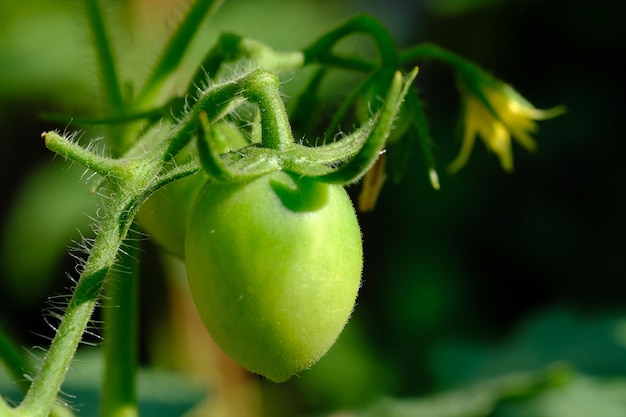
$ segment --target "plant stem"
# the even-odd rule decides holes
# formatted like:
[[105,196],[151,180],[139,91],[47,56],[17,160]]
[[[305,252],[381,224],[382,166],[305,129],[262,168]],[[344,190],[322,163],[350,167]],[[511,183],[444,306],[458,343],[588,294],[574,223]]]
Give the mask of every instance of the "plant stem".
[[105,177],[114,178],[119,178],[125,174],[124,164],[119,160],[107,158],[97,155],[82,147],[72,142],[70,138],[63,137],[56,132],[51,131],[41,134],[45,141],[46,147],[64,158],[78,161],[90,169]]
[[[125,240],[125,249],[114,269],[110,269],[106,282],[113,282],[106,289],[104,316],[105,325],[103,339],[105,369],[101,401],[101,417],[134,417],[138,415],[136,388],[138,310],[137,306],[139,269],[138,258],[140,250],[138,236],[131,236]],[[129,234],[137,235],[131,231]]]
[[197,120],[201,112],[205,112],[210,123],[214,123],[229,113],[233,111],[247,99],[263,106],[271,105],[274,113],[278,112],[281,114],[268,114],[262,115],[268,123],[273,133],[274,137],[270,139],[276,142],[276,146],[267,146],[273,149],[279,148],[287,144],[292,144],[293,140],[287,114],[278,89],[278,80],[275,74],[260,69],[246,74],[237,79],[210,86],[199,96],[195,105],[169,134],[168,148],[162,154],[167,155],[174,155],[191,140],[192,134],[198,129]]
[[[146,190],[153,190],[163,163],[169,145],[167,140],[156,146],[153,150],[132,162],[121,160],[110,160],[116,163],[110,168],[117,170],[117,177],[111,181],[112,190],[108,197],[108,203],[97,228],[98,232],[81,272],[80,276],[59,327],[38,373],[35,377],[24,399],[16,410],[16,414],[31,417],[47,417],[52,409],[70,363],[100,299],[100,295],[109,277],[109,271],[118,261],[118,254],[123,253],[120,248],[127,235],[137,209],[149,194]],[[93,160],[82,152],[77,152],[78,145],[52,132],[42,134],[46,139],[46,145],[53,150],[91,168]],[[124,375],[128,375],[134,371],[133,363],[124,365]],[[135,347],[131,347],[126,353],[127,357],[135,356],[134,351]],[[132,297],[132,291],[125,291],[119,296]],[[123,280],[134,281],[135,276],[131,274]],[[122,304],[133,306],[134,302],[118,301]],[[135,332],[134,328],[125,328],[123,332]],[[123,321],[128,318],[120,315],[116,321]],[[104,172],[106,178],[110,178],[112,174]],[[131,260],[137,255],[130,253]]]
[[243,95],[250,100],[257,103],[261,112],[262,134],[262,143],[265,148],[277,150],[284,150],[288,149],[292,146],[294,141],[287,112],[279,91],[279,81],[277,76],[273,73],[261,70],[258,70],[251,73],[243,81],[244,88]]
[[[363,14],[350,19],[340,26],[321,37],[314,43],[308,47],[303,51],[305,55],[305,63],[320,62],[333,64],[341,61],[337,56],[332,53],[332,49],[337,42],[348,35],[359,33],[364,33],[370,35],[376,44],[380,56],[381,66],[395,69],[399,67],[399,58],[397,52],[397,48],[393,39],[385,27],[376,19],[368,15]],[[352,60],[348,60],[343,63],[355,66],[358,65],[356,61]],[[367,61],[363,61],[363,69],[370,69]]]
[[116,69],[115,60],[110,46],[111,42],[105,25],[102,10],[100,6],[99,0],[85,0],[89,19],[90,19],[93,38],[95,49],[98,54],[98,59],[105,89],[111,109],[114,113],[119,114],[123,106],[123,99]]
[[111,199],[112,206],[108,210],[95,241],[90,255],[86,262],[64,316],[45,358],[42,367],[37,375],[18,410],[29,417],[47,417],[54,403],[71,361],[98,301],[104,284],[107,273],[116,260],[117,253],[125,234],[125,230],[120,230],[121,221],[124,217],[129,197],[121,193]]
[[[34,379],[18,411],[30,417],[44,417],[49,415],[70,363],[97,304],[109,270],[116,263],[119,249],[126,236],[136,209],[140,203],[145,189],[154,181],[162,159],[161,155],[147,154],[144,160],[138,161],[131,166],[119,165],[112,167],[118,169],[119,178],[111,182],[114,187],[103,217],[100,222],[97,235],[59,327],[39,372]],[[44,133],[47,147],[54,143],[53,149],[59,154],[68,156],[89,167],[92,160],[76,150],[78,145],[62,138],[53,132]]]
[[158,96],[163,86],[173,71],[177,69],[190,45],[195,34],[200,27],[203,20],[214,14],[224,1],[222,0],[196,0],[192,5],[190,9],[176,31],[170,39],[151,75],[146,82],[136,101],[138,107],[142,107],[148,105],[154,105],[158,100]]
[[[0,356],[11,373],[13,378],[21,391],[25,392],[29,389],[30,383],[24,376],[25,374],[29,375],[33,375],[33,371],[30,364],[9,337],[7,337],[6,333],[0,330]],[[51,417],[70,417],[74,414],[68,409],[57,403],[52,411]],[[4,398],[0,397],[0,416],[7,417],[14,415],[14,411],[6,402]]]
[[424,43],[422,44],[416,45],[400,53],[400,60],[404,63],[426,58],[437,59],[446,63],[458,69],[468,70],[477,68],[474,64],[458,55],[439,46],[428,43]]
[[428,120],[422,102],[417,95],[416,91],[412,90],[407,96],[406,100],[410,103],[413,112],[414,121],[412,125],[418,139],[429,173],[429,177],[432,187],[438,190],[440,187],[433,150],[433,145],[428,124]]

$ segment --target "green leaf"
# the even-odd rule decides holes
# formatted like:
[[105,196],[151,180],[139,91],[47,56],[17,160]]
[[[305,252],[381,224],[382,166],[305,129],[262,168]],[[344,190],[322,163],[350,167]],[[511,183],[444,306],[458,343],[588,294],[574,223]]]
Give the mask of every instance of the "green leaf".
[[539,391],[558,387],[569,380],[571,373],[567,367],[556,365],[537,371],[512,374],[488,380],[470,385],[465,388],[457,390],[422,398],[396,399],[384,399],[363,410],[350,415],[356,417],[481,417],[490,415],[500,402],[506,399],[523,397],[534,394]]
[[562,310],[552,310],[530,319],[520,327],[509,341],[495,346],[457,341],[450,342],[440,347],[433,356],[433,370],[439,382],[445,386],[458,386],[479,378],[490,377],[516,371],[534,369],[556,361],[565,361],[574,365],[581,373],[603,376],[626,376],[626,316],[617,314],[589,317]]
[[91,222],[89,215],[93,216],[98,206],[99,197],[90,193],[88,187],[81,178],[85,170],[78,166],[69,166],[61,161],[40,166],[26,179],[13,203],[4,228],[0,250],[0,266],[2,273],[2,288],[7,291],[20,303],[31,305],[38,303],[49,291],[53,280],[63,277],[61,270],[57,275],[59,263],[71,247],[76,247],[82,240],[81,233],[88,238],[93,232],[87,227]]
[[498,417],[620,417],[626,414],[626,378],[612,379],[602,379],[583,376],[579,376],[572,383],[554,390],[547,391],[538,396],[523,402],[515,402],[504,405],[498,413]]

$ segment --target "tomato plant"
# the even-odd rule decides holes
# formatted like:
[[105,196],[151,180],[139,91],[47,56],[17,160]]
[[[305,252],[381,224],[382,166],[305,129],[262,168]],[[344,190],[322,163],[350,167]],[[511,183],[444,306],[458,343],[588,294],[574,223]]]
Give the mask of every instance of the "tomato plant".
[[343,187],[277,172],[243,183],[208,183],[198,196],[190,221],[186,242],[186,262],[191,291],[203,320],[215,341],[241,365],[274,381],[281,382],[316,362],[333,344],[352,312],[360,283],[362,264],[362,248],[360,231],[351,201]]
[[[344,187],[358,182],[371,172],[372,208],[388,169],[401,174],[414,139],[419,142],[433,186],[439,186],[425,114],[419,95],[412,86],[418,71],[414,60],[438,59],[456,71],[465,100],[465,133],[459,161],[464,164],[477,134],[501,157],[511,157],[511,138],[528,145],[537,120],[554,116],[562,110],[539,111],[508,86],[461,57],[442,48],[425,43],[400,51],[385,26],[371,16],[358,14],[300,49],[280,52],[263,43],[234,34],[222,34],[202,59],[193,52],[202,27],[222,2],[218,0],[194,0],[145,78],[119,70],[130,66],[128,62],[117,63],[121,46],[112,43],[122,35],[109,29],[103,0],[84,1],[102,86],[102,113],[79,118],[56,115],[51,118],[81,125],[105,125],[102,149],[95,142],[85,146],[75,134],[53,130],[41,134],[48,150],[88,168],[93,190],[104,202],[92,219],[94,235],[76,242],[76,265],[71,297],[50,297],[49,324],[56,333],[36,370],[0,330],[0,354],[25,393],[20,402],[0,396],[0,416],[67,416],[73,413],[57,398],[78,347],[86,334],[103,339],[103,374],[100,400],[102,417],[139,415],[136,386],[139,346],[138,265],[142,255],[139,228],[165,249],[185,259],[192,296],[203,321],[217,343],[243,367],[279,383],[308,368],[330,349],[352,313],[361,281],[363,254],[360,228],[350,199]],[[340,87],[345,96],[338,106],[323,95],[322,80],[336,70],[357,73],[367,82]],[[291,115],[285,105],[280,76],[294,72],[313,75],[295,95]],[[343,53],[337,45],[351,35],[364,35],[374,42],[378,55]],[[318,116],[330,114],[322,137],[316,136]],[[101,322],[91,321],[96,307],[103,306]],[[403,158],[393,158],[379,159],[387,150]],[[189,63],[196,73],[187,73]]]

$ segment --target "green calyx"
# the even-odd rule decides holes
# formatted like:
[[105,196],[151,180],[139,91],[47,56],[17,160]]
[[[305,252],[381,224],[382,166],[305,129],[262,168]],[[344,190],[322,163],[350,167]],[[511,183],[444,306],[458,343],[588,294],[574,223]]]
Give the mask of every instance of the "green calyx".
[[[211,128],[208,115],[202,113],[199,118],[202,134],[198,135],[198,151],[201,165],[208,174],[216,180],[227,181],[240,181],[254,178],[270,172],[281,170],[331,183],[346,184],[358,181],[376,161],[383,149],[397,115],[410,86],[417,74],[417,68],[403,77],[399,71],[395,73],[383,104],[373,116],[352,133],[336,141],[323,145],[312,147],[297,143],[293,140],[287,116],[283,104],[271,100],[278,95],[275,85],[269,84],[265,87],[257,82],[254,93],[243,90],[242,94],[254,99],[260,107],[263,139],[261,144],[253,144],[237,151],[221,154],[216,149],[216,139]],[[259,74],[251,73],[251,77],[260,78]],[[265,138],[274,138],[273,142]]]

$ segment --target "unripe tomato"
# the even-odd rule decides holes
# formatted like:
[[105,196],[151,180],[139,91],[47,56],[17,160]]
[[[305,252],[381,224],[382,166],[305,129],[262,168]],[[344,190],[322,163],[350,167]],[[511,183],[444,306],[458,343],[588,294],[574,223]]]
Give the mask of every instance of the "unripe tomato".
[[341,186],[323,183],[307,178],[298,178],[283,172],[275,172],[244,183],[208,183],[199,194],[189,222],[185,246],[188,277],[195,304],[207,328],[218,345],[243,367],[276,382],[281,382],[312,365],[328,351],[344,327],[354,307],[362,273],[362,249],[361,234],[350,198]]

